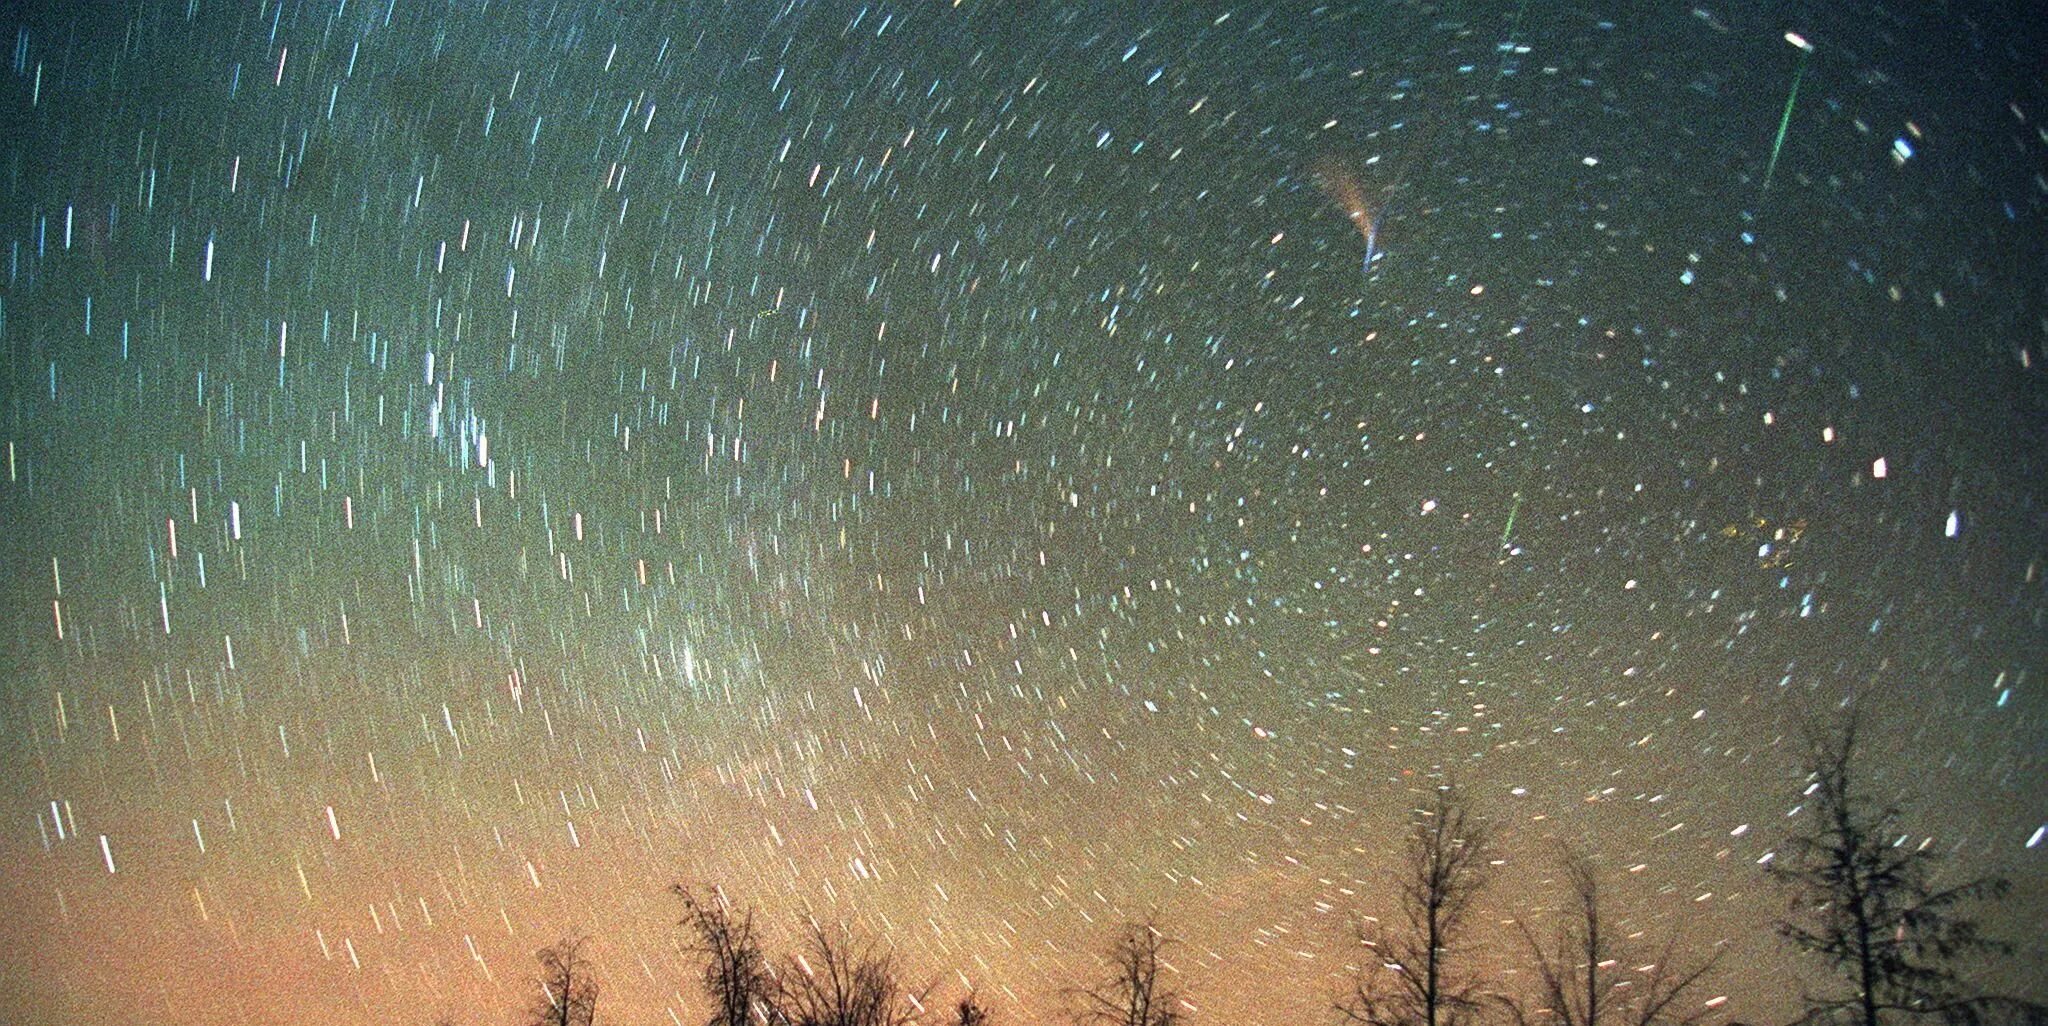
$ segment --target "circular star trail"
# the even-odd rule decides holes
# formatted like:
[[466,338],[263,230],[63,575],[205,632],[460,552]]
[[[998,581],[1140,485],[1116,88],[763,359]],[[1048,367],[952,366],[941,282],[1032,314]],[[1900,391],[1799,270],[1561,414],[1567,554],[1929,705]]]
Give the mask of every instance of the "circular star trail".
[[1587,851],[1627,924],[1727,952],[1711,1020],[1784,1021],[1818,974],[1771,935],[1787,897],[1758,869],[1802,822],[1797,731],[1851,706],[1865,716],[1872,792],[1905,807],[1913,838],[2018,884],[1984,925],[2042,956],[2044,511],[2042,36],[2009,11],[1674,7],[1261,5],[238,3],[18,8],[0,102],[4,476],[0,476],[0,929],[7,1004],[40,1023],[505,1022],[535,994],[536,949],[580,933],[604,988],[600,1022],[700,1022],[709,1012],[668,885],[711,886],[756,909],[779,950],[811,915],[883,940],[944,998],[973,987],[1003,1023],[1052,1019],[1120,923],[1158,912],[1193,1022],[1320,1022],[1368,958],[1357,924],[1397,915],[1392,879],[1411,810],[1454,780],[1500,843],[1471,963],[1510,990],[1529,972],[1513,923],[1553,921],[1560,849]]

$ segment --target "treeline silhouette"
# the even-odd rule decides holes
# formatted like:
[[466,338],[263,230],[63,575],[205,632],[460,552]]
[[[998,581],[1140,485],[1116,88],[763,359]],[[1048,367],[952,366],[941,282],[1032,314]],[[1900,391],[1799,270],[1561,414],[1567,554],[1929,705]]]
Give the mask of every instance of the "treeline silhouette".
[[[1495,854],[1490,830],[1452,786],[1441,786],[1426,808],[1418,809],[1395,875],[1399,916],[1361,923],[1358,939],[1376,955],[1323,1021],[1338,1026],[1691,1026],[1715,1014],[1719,1001],[1701,1000],[1717,973],[1719,954],[1693,960],[1679,951],[1677,932],[1652,943],[1607,921],[1599,878],[1585,854],[1567,851],[1559,859],[1568,895],[1563,920],[1549,937],[1517,924],[1531,971],[1526,991],[1510,994],[1468,965],[1473,904],[1488,885]],[[1898,809],[1865,796],[1854,773],[1859,727],[1853,715],[1830,728],[1808,730],[1803,762],[1810,813],[1764,870],[1791,893],[1790,913],[1775,926],[1788,945],[1830,969],[1837,986],[1802,995],[1803,1013],[1787,1026],[2048,1026],[2048,1008],[2026,999],[1982,991],[1971,985],[1981,959],[2012,956],[2013,946],[1982,934],[1968,906],[2005,895],[2007,882],[1990,876],[1941,883],[1942,854],[1928,846],[1907,846]],[[701,987],[713,1010],[704,1026],[1002,1026],[972,992],[934,1009],[931,986],[912,987],[889,949],[811,918],[795,951],[778,959],[765,950],[753,909],[679,883],[673,887],[690,953],[702,964]],[[1077,1026],[1184,1026],[1195,1008],[1161,975],[1170,937],[1158,921],[1122,924],[1108,941],[1101,976],[1059,994],[1065,1021]],[[568,938],[539,952],[538,993],[519,1026],[595,1026],[600,990],[582,938]]]

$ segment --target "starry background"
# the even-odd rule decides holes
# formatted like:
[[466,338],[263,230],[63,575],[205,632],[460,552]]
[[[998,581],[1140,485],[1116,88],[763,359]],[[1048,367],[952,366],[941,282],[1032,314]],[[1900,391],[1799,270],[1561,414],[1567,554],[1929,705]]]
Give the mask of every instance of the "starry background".
[[[1785,898],[1756,867],[1797,823],[1796,729],[1852,701],[1869,720],[1868,776],[1926,842],[2018,884],[1987,924],[2043,958],[2045,581],[2044,38],[2019,5],[1296,4],[185,2],[17,7],[1,94],[5,476],[0,478],[0,994],[28,1023],[502,1022],[531,997],[532,951],[575,931],[593,935],[608,1022],[695,1022],[706,1013],[664,886],[686,879],[759,906],[779,944],[805,912],[890,938],[916,976],[980,991],[1003,1021],[1048,1019],[1119,921],[1157,909],[1180,937],[1173,963],[1201,1022],[1316,1022],[1359,965],[1358,917],[1392,914],[1389,868],[1410,810],[1440,780],[1460,782],[1501,837],[1472,964],[1518,987],[1511,919],[1547,923],[1559,845],[1593,852],[1630,927],[1728,951],[1715,1019],[1782,1020],[1809,976],[1769,935]],[[1376,209],[1379,258],[1318,184],[1351,183]],[[1768,189],[1770,146],[1795,74],[1801,89]]]

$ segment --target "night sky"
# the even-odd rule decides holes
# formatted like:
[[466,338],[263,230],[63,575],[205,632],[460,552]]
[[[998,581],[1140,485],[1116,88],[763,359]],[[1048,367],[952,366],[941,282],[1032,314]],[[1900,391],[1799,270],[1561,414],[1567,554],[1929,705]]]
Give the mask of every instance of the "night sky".
[[[1871,793],[1903,805],[1912,837],[2017,885],[1985,925],[2048,959],[2048,509],[2048,45],[2021,5],[1405,3],[1129,4],[146,0],[106,7],[45,1],[14,10],[0,97],[0,442],[0,1001],[20,1023],[505,1022],[534,996],[535,949],[586,932],[605,989],[600,1022],[697,1024],[708,1013],[665,886],[682,879],[758,907],[778,948],[807,913],[884,938],[944,997],[974,986],[1004,1023],[1049,1019],[1121,921],[1159,911],[1197,1024],[1319,1023],[1365,958],[1355,924],[1396,915],[1389,876],[1412,808],[1455,780],[1500,840],[1472,964],[1509,989],[1528,975],[1512,920],[1550,928],[1562,846],[1591,852],[1628,927],[1727,952],[1713,1021],[1782,1022],[1815,974],[1770,935],[1787,896],[1758,868],[1800,820],[1799,725],[1860,709]],[[2042,996],[2020,968],[1986,979]]]

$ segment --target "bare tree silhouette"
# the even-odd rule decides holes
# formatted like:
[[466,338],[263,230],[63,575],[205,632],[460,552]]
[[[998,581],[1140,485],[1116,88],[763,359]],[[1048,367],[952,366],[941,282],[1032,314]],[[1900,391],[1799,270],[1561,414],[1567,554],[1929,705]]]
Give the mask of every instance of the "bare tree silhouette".
[[1678,1002],[1699,986],[1719,961],[1719,952],[1697,963],[1681,963],[1675,932],[1663,945],[1658,956],[1642,965],[1624,937],[1618,937],[1603,919],[1598,878],[1590,861],[1583,854],[1568,852],[1562,861],[1565,879],[1571,893],[1553,948],[1545,949],[1525,921],[1517,924],[1536,962],[1542,1007],[1537,1013],[1558,1026],[1692,1026],[1711,1012],[1703,1006],[1687,1011]]
[[991,1019],[990,1013],[985,1006],[981,1005],[975,995],[971,992],[959,999],[955,1007],[955,1017],[953,1026],[989,1026]]
[[1374,960],[1355,985],[1353,994],[1337,1006],[1346,1022],[1367,1026],[1459,1026],[1476,1018],[1491,1000],[1474,981],[1451,971],[1456,947],[1465,933],[1472,902],[1487,882],[1489,831],[1473,818],[1455,790],[1446,785],[1436,791],[1431,808],[1419,810],[1400,875],[1400,904],[1407,930],[1383,934],[1361,928],[1361,940],[1372,949]]
[[541,994],[531,1007],[525,1022],[534,1026],[592,1026],[599,994],[593,966],[583,952],[586,938],[569,938],[543,949],[535,954],[541,965],[539,980]]
[[788,967],[777,976],[774,1005],[780,1016],[794,1026],[905,1026],[920,1017],[928,989],[914,993],[902,989],[892,955],[871,945],[855,943],[843,928],[834,932],[813,919],[807,925],[806,950],[790,958]]
[[720,893],[705,901],[680,882],[670,889],[682,901],[685,912],[680,924],[694,935],[689,950],[705,959],[702,986],[715,1008],[706,1026],[754,1026],[771,1022],[776,983],[755,929],[752,909],[736,914]]
[[2048,1008],[2022,999],[1976,993],[1964,973],[1963,963],[1973,956],[2011,954],[2011,945],[1983,935],[1975,921],[1963,915],[1964,905],[2005,896],[2009,883],[1997,877],[1978,877],[1948,886],[1936,885],[1942,855],[1925,844],[1909,845],[1896,806],[1873,803],[1861,794],[1853,763],[1859,738],[1859,720],[1853,713],[1832,730],[1808,729],[1804,764],[1812,810],[1807,829],[1788,838],[1783,855],[1766,869],[1793,892],[1791,915],[1777,923],[1779,933],[1802,951],[1819,955],[1850,984],[1846,993],[1806,996],[1806,1011],[1799,1022],[1809,1024],[1847,1022],[1860,1026],[1881,1026],[1888,1018],[1932,1016],[1951,1026],[1969,1026],[1998,1021],[2048,1022]]
[[1154,919],[1123,925],[1110,949],[1106,977],[1092,985],[1071,990],[1067,993],[1074,1006],[1072,1017],[1076,1026],[1177,1026],[1182,1020],[1180,992],[1161,981],[1160,972],[1172,968],[1161,956],[1170,942]]

